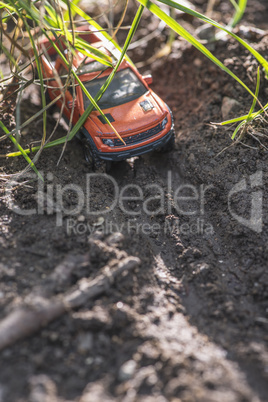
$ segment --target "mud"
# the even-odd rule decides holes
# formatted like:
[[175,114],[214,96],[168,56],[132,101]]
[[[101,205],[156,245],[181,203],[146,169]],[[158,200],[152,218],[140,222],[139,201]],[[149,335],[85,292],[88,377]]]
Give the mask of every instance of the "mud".
[[[60,288],[54,288],[51,297],[71,292],[82,278],[95,278],[104,266],[115,269],[125,255],[139,257],[142,264],[133,271],[123,274],[100,296],[65,314],[39,331],[0,352],[0,401],[81,401],[266,401],[268,390],[268,352],[267,347],[268,303],[267,176],[267,138],[257,133],[268,134],[266,122],[260,121],[250,128],[241,143],[233,143],[230,137],[234,129],[215,126],[210,122],[220,122],[228,111],[222,107],[236,100],[235,109],[229,111],[228,118],[247,113],[251,105],[251,97],[242,88],[193,48],[177,39],[170,56],[155,61],[151,66],[154,81],[153,88],[168,104],[173,111],[176,129],[176,145],[173,151],[165,154],[155,153],[115,164],[108,176],[94,177],[85,162],[81,145],[75,140],[68,144],[60,162],[61,148],[56,148],[43,152],[37,165],[45,180],[44,185],[33,180],[33,174],[23,176],[24,186],[18,186],[13,182],[12,191],[3,190],[1,204],[0,319],[4,318],[24,300],[37,285],[45,286],[47,279],[62,261],[88,255],[89,263],[73,272],[70,281]],[[213,44],[213,52],[255,91],[257,62],[230,38]],[[244,19],[250,25],[268,31],[267,21],[268,11],[266,1],[260,1],[257,8],[252,0]],[[26,144],[39,138],[43,126],[40,120],[23,131],[22,142]],[[27,94],[23,102],[22,111],[24,119],[38,109],[33,94]],[[25,167],[23,159],[6,160],[1,170],[7,174]],[[254,38],[254,46],[268,60],[268,35]],[[262,74],[260,99],[264,104],[267,99],[267,84]],[[132,55],[138,63],[144,59],[145,47]],[[14,205],[21,210],[37,209],[28,216],[19,214]],[[47,127],[52,131],[55,120],[50,114]],[[78,211],[79,188],[85,196]],[[216,12],[226,18],[221,5],[216,3]],[[61,125],[55,134],[60,137],[66,133]],[[197,9],[204,9],[204,3],[195,1]],[[62,200],[63,210],[59,206],[59,196]],[[195,29],[193,21],[184,21],[189,24]],[[121,195],[121,204],[117,195],[117,189]]]

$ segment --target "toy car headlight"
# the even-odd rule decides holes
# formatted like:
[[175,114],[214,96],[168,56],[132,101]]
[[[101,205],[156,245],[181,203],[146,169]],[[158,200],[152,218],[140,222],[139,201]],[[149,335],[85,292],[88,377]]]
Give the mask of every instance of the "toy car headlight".
[[165,117],[161,124],[161,125],[162,130],[165,129],[166,125],[168,121],[168,119],[169,118]]
[[109,147],[114,147],[114,143],[112,139],[102,139],[103,143],[106,145],[111,146]]

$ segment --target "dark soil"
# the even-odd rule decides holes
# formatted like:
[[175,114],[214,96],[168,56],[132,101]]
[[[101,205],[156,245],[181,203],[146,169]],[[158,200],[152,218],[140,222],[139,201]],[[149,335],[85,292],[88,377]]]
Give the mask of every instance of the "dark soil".
[[[150,154],[114,165],[108,177],[92,177],[85,161],[80,143],[75,140],[68,144],[59,165],[60,148],[44,151],[36,165],[46,179],[43,186],[32,179],[34,174],[24,175],[24,186],[17,186],[13,179],[12,191],[3,190],[1,202],[0,241],[1,253],[0,276],[0,320],[4,319],[17,306],[27,302],[27,294],[45,289],[56,267],[73,259],[85,258],[86,263],[78,265],[65,283],[50,289],[49,298],[58,297],[75,289],[82,278],[95,278],[105,265],[115,270],[125,256],[138,256],[142,263],[133,271],[121,275],[102,294],[74,310],[66,309],[66,313],[34,334],[0,351],[0,402],[105,401],[182,401],[225,402],[266,401],[268,393],[268,278],[267,165],[267,139],[258,135],[261,131],[267,135],[267,127],[261,120],[248,129],[242,143],[233,143],[230,138],[234,128],[222,128],[210,123],[222,121],[227,112],[223,105],[234,105],[227,118],[246,114],[252,104],[250,95],[197,51],[181,40],[176,40],[172,52],[167,58],[158,59],[150,66],[154,80],[153,88],[168,104],[174,113],[176,130],[176,146],[172,152]],[[255,91],[257,62],[231,38],[210,45],[214,54]],[[266,0],[256,2],[252,0],[243,21],[246,25],[262,28],[267,35],[249,34],[254,47],[268,60],[268,5]],[[24,144],[40,139],[43,124],[40,120],[22,132]],[[22,105],[23,120],[38,110],[33,94],[28,90]],[[8,175],[25,167],[24,159],[6,160],[1,171]],[[148,48],[133,49],[131,56],[139,63],[153,54],[150,43]],[[86,196],[79,211],[75,211],[78,201],[77,189],[69,185],[77,185]],[[260,100],[267,104],[267,83],[262,75]],[[223,10],[220,2],[216,2],[216,17],[227,18],[229,8]],[[130,198],[120,204],[115,193],[115,185]],[[178,19],[194,31],[196,23],[178,15]],[[14,205],[24,211],[36,208],[38,213],[21,215]],[[48,119],[48,128],[52,131],[55,121],[51,114]],[[63,214],[55,200],[62,194]],[[61,125],[55,134],[60,137],[66,134]],[[204,1],[195,1],[201,11]],[[7,141],[4,152],[11,148]],[[114,199],[116,205],[109,209]],[[165,40],[163,31],[160,42]]]

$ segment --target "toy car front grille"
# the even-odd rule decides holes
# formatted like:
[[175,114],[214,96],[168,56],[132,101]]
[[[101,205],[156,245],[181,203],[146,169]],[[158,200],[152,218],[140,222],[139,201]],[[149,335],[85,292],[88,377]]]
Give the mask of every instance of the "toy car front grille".
[[[124,140],[127,146],[132,144],[139,143],[151,137],[156,134],[157,134],[162,130],[162,126],[160,122],[158,125],[152,128],[138,134],[127,137],[123,137]],[[120,139],[113,139],[114,146],[122,146],[122,143]]]

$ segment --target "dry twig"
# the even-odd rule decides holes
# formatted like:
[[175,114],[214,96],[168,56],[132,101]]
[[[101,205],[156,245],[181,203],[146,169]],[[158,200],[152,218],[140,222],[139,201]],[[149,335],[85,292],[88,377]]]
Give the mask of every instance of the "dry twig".
[[[84,278],[79,281],[77,289],[68,294],[61,294],[55,297],[48,299],[48,298],[36,293],[36,289],[28,295],[24,302],[0,322],[0,350],[15,343],[15,342],[32,334],[49,323],[62,315],[67,311],[84,305],[87,301],[96,297],[103,293],[112,286],[115,280],[121,273],[130,271],[137,267],[140,263],[139,258],[133,257],[127,257],[120,261],[116,269],[112,269],[108,266],[104,267],[101,274],[92,280]],[[63,278],[59,271],[64,272],[65,276],[65,280],[76,265],[72,262],[69,267],[55,270],[54,278]]]

